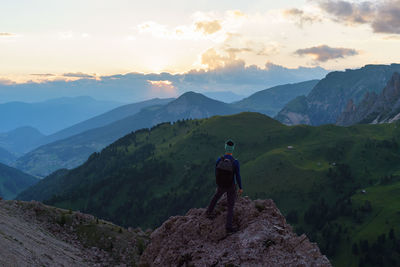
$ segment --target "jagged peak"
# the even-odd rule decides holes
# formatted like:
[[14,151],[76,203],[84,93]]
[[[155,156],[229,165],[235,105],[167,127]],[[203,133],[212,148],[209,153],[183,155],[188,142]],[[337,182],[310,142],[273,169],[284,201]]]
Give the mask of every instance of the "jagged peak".
[[394,72],[391,78],[387,83],[387,84],[383,90],[380,97],[383,104],[388,105],[392,105],[398,101],[399,101],[400,97],[400,75],[398,72]]

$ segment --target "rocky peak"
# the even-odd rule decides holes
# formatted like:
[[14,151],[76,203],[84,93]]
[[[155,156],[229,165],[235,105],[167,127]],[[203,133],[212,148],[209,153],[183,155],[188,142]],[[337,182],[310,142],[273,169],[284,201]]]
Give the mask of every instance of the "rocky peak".
[[358,123],[378,123],[391,122],[400,118],[400,73],[395,72],[382,91],[380,96],[373,92],[368,92],[365,94],[363,99],[357,107],[353,104],[348,103],[348,105],[339,117],[336,124],[346,126]]
[[382,95],[382,97],[386,103],[390,103],[392,104],[400,99],[400,74],[396,72],[395,72],[385,88],[384,89]]
[[327,258],[320,253],[319,249],[315,243],[311,243],[305,235],[297,236],[293,231],[291,226],[287,224],[285,219],[272,200],[258,200],[252,201],[246,197],[238,199],[235,206],[235,215],[234,224],[239,225],[239,232],[226,236],[225,229],[225,223],[227,204],[226,199],[222,199],[216,206],[216,217],[213,221],[204,216],[205,209],[192,209],[184,216],[177,216],[171,217],[152,233],[150,243],[141,258],[141,265],[146,266],[331,266]]

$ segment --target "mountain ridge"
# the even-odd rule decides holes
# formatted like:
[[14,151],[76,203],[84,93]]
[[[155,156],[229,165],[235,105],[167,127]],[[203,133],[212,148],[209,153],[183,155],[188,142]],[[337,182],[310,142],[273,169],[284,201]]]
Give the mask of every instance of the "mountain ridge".
[[40,145],[43,140],[46,136],[36,129],[30,126],[22,126],[24,127],[19,127],[11,131],[3,133],[0,133],[0,146],[8,151],[20,156],[21,155]]
[[[296,99],[288,103],[278,114],[275,118],[288,125],[301,124],[319,125],[326,124],[334,124],[347,105],[349,100],[353,99],[354,103],[358,104],[362,99],[366,92],[371,92],[380,93],[395,71],[400,72],[400,64],[393,64],[389,65],[367,65],[359,69],[331,72],[327,74],[325,78],[321,80],[305,98]],[[301,102],[301,107],[300,111],[292,109],[292,106],[298,106]]]
[[230,104],[236,107],[241,108],[244,110],[254,112],[259,112],[269,116],[274,116],[290,101],[299,96],[308,94],[318,82],[320,80],[311,80],[297,83],[285,84],[273,87],[263,90],[257,92],[239,101]]
[[0,132],[7,132],[19,127],[26,126],[30,126],[35,128],[46,135],[50,134],[84,120],[112,109],[121,105],[120,103],[108,101],[99,101],[87,96],[81,97],[68,97],[52,99],[46,101],[30,103],[22,102],[9,102],[0,104],[0,121],[3,123],[0,126]]
[[7,199],[12,199],[18,194],[22,191],[26,189],[30,186],[33,185],[40,180],[36,178],[4,164],[0,163],[0,197]]

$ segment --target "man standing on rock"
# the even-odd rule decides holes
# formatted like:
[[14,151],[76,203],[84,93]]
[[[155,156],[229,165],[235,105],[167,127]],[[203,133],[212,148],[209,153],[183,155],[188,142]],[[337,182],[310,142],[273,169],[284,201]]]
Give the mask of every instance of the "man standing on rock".
[[227,197],[228,209],[226,223],[226,233],[232,233],[238,231],[238,228],[232,226],[233,220],[233,213],[236,195],[236,183],[239,187],[239,195],[243,193],[241,181],[239,161],[233,158],[232,154],[234,150],[235,146],[234,142],[232,140],[228,140],[225,144],[225,155],[219,158],[216,163],[215,173],[216,177],[217,189],[210,203],[206,212],[207,217],[211,219],[214,218],[213,211],[216,204],[223,194],[227,192]]

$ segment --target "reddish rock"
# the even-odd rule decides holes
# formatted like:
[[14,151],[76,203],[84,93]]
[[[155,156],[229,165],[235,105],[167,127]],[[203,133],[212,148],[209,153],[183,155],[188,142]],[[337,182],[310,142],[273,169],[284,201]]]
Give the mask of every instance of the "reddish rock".
[[253,201],[247,198],[240,198],[235,205],[235,218],[233,223],[240,227],[238,232],[227,236],[225,232],[226,206],[226,199],[221,200],[216,206],[216,219],[210,220],[204,216],[205,209],[192,209],[184,216],[175,216],[170,218],[160,227],[151,234],[151,242],[144,252],[140,261],[143,266],[193,266],[224,266],[228,265],[235,266],[331,266],[327,258],[320,253],[319,249],[315,243],[311,243],[305,235],[297,236],[280,212],[272,200],[257,200]]

